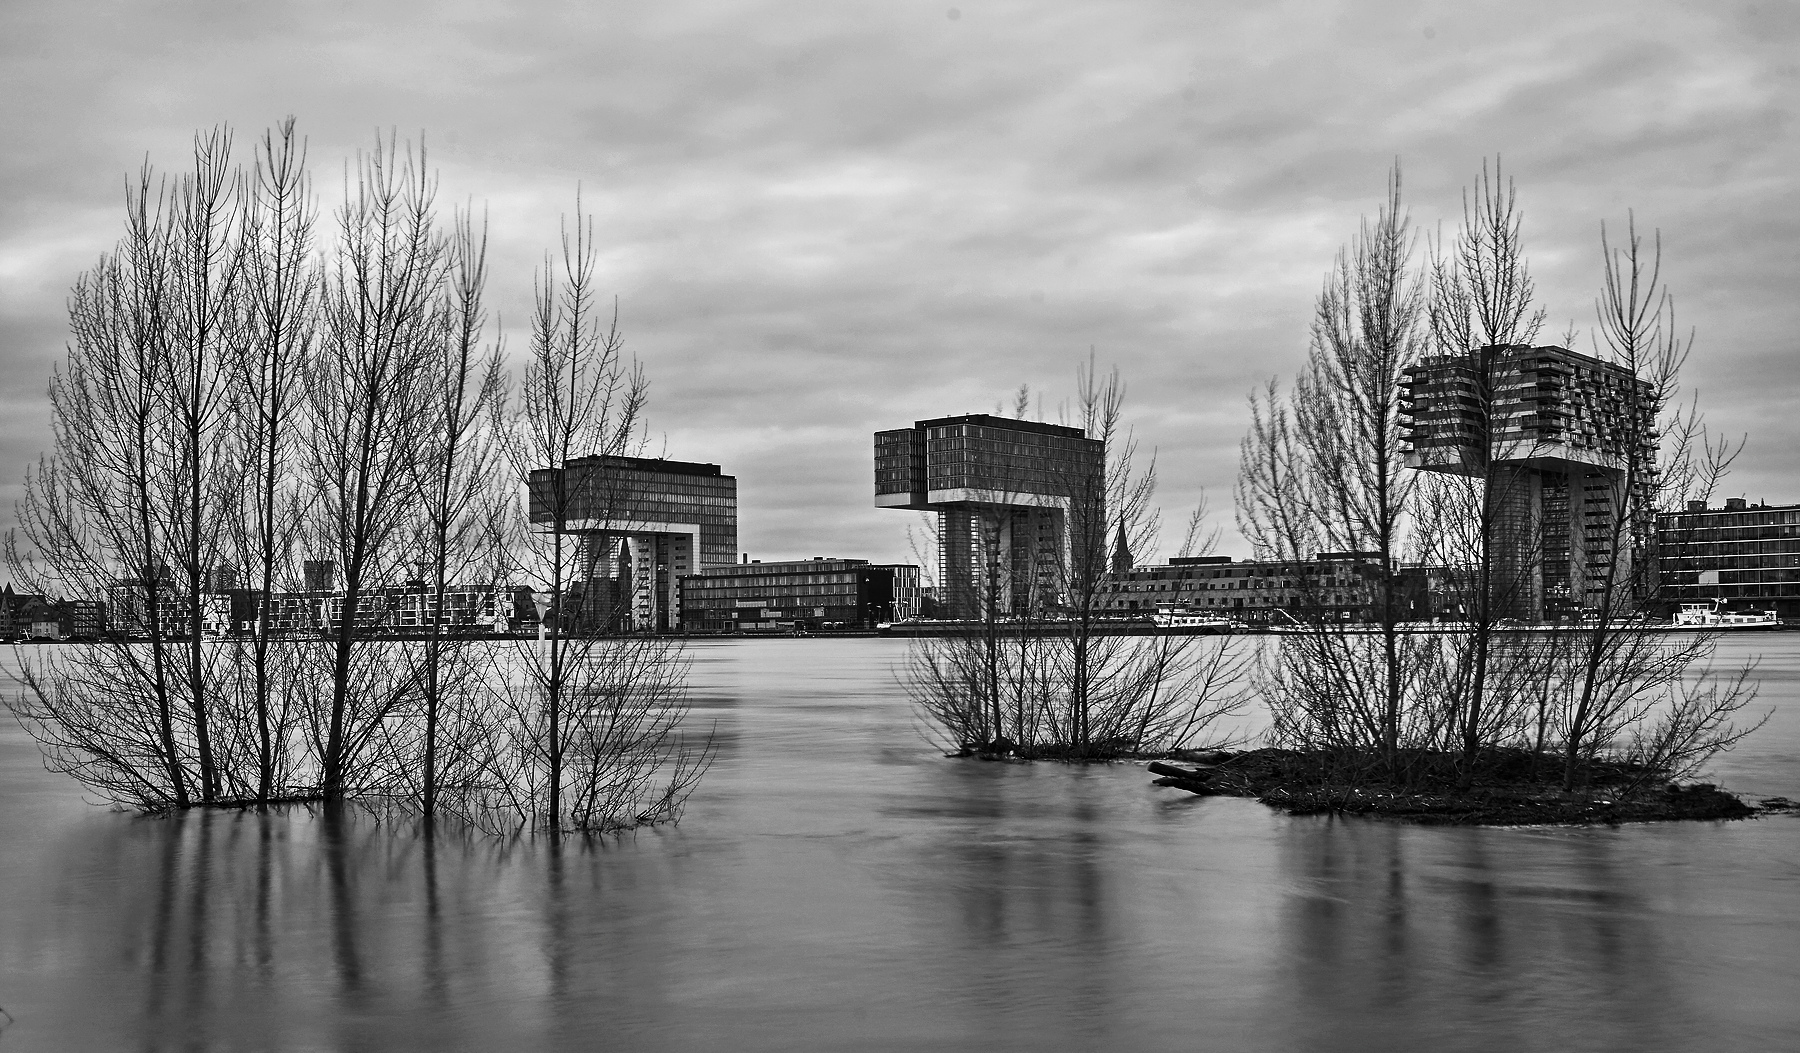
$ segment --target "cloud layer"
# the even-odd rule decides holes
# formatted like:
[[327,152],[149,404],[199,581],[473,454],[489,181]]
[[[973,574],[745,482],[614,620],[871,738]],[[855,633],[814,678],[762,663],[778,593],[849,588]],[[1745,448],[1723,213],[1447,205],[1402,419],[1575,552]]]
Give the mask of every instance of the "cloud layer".
[[144,160],[179,167],[193,130],[229,122],[245,142],[284,114],[298,115],[325,205],[335,199],[343,160],[387,128],[426,141],[447,201],[472,201],[490,216],[493,307],[506,323],[525,320],[533,276],[579,189],[604,243],[602,286],[619,297],[628,342],[653,378],[652,428],[667,456],[719,462],[740,478],[742,547],[762,559],[827,555],[906,559],[906,515],[871,508],[870,432],[932,415],[990,410],[1028,383],[1052,420],[1089,353],[1124,373],[1139,441],[1156,449],[1169,520],[1205,492],[1227,522],[1246,392],[1271,373],[1291,374],[1304,352],[1310,303],[1333,254],[1377,203],[1389,164],[1401,157],[1414,218],[1427,230],[1455,225],[1462,187],[1497,153],[1519,184],[1534,272],[1554,332],[1590,324],[1599,274],[1599,224],[1622,225],[1629,209],[1664,236],[1665,273],[1698,340],[1687,375],[1719,430],[1752,435],[1729,489],[1775,502],[1797,501],[1794,341],[1800,326],[1800,146],[1795,136],[1800,20],[1788,6],[1522,3],[1485,13],[1450,4],[909,3],[850,5],[745,1],[698,4],[284,5],[281,13],[214,3],[124,5],[99,15],[52,3],[12,3],[0,42],[0,89],[17,103],[0,116],[9,149],[0,156],[0,408],[0,498],[9,508],[25,466],[49,443],[42,384],[64,349],[63,298],[72,279],[119,236],[122,178]]

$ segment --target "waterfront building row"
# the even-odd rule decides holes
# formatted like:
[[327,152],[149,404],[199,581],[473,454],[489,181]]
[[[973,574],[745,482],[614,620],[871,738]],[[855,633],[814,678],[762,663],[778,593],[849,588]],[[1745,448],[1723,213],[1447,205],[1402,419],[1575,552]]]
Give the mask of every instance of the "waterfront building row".
[[[1310,560],[1239,561],[1227,556],[1175,557],[1167,563],[1115,569],[1096,599],[1103,614],[1129,617],[1172,607],[1196,614],[1218,616],[1249,625],[1372,621],[1379,615],[1381,567],[1373,553],[1322,552]],[[1444,576],[1424,568],[1406,568],[1399,571],[1395,615],[1401,620],[1425,620],[1454,613],[1458,608],[1450,599]]]
[[1776,610],[1783,619],[1800,619],[1800,505],[1749,504],[1744,498],[1732,498],[1716,509],[1701,501],[1690,502],[1685,510],[1658,515],[1656,550],[1649,577],[1649,595],[1665,611],[1685,603],[1716,603],[1734,610]]
[[909,565],[874,565],[865,560],[817,557],[807,560],[745,563],[708,569],[681,579],[683,627],[687,631],[721,632],[872,628],[883,622],[904,620],[918,615],[921,602],[921,568]]
[[97,637],[105,631],[105,605],[100,602],[82,599],[54,600],[38,594],[16,593],[9,583],[0,587],[0,641],[13,641],[25,639],[61,639]]
[[[549,594],[504,585],[466,584],[447,587],[440,607],[432,589],[418,582],[367,591],[357,605],[360,630],[377,635],[410,636],[436,630],[459,635],[533,633],[542,625],[558,625],[570,632],[725,632],[873,628],[876,624],[918,616],[922,597],[920,568],[908,565],[874,565],[863,559],[818,559],[732,564],[678,577],[674,608],[682,620],[672,628],[609,624],[592,614],[618,601],[607,580],[576,582],[558,604]],[[308,584],[325,587],[273,593],[264,608],[260,592],[239,589],[201,593],[201,632],[216,637],[255,634],[265,616],[269,632],[281,635],[327,635],[341,629],[346,595],[332,588],[329,564],[310,566]],[[110,587],[107,602],[58,601],[0,591],[0,628],[10,638],[148,637],[153,629],[147,590],[140,581],[125,579]],[[165,638],[183,638],[192,624],[187,596],[159,587],[154,621]]]

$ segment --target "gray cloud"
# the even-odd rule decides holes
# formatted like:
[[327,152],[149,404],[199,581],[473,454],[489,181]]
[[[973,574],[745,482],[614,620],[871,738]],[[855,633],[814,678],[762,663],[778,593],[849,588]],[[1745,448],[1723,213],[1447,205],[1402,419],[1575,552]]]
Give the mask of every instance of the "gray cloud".
[[1698,338],[1688,375],[1720,429],[1753,434],[1732,489],[1773,500],[1800,500],[1785,453],[1795,445],[1793,333],[1799,331],[1795,111],[1800,23],[1780,4],[1707,11],[1672,3],[1315,5],[981,3],[854,5],[805,3],[429,5],[121,5],[99,18],[49,3],[13,3],[0,47],[0,91],[33,102],[0,115],[6,195],[0,202],[0,377],[2,501],[48,440],[42,381],[62,352],[62,299],[72,278],[117,237],[121,179],[146,157],[177,167],[193,130],[227,120],[247,139],[287,112],[300,116],[324,202],[333,200],[343,159],[386,128],[425,133],[447,202],[474,201],[491,222],[495,310],[508,322],[525,319],[532,277],[579,187],[604,244],[603,281],[619,296],[628,342],[653,376],[652,429],[670,456],[717,461],[741,477],[743,547],[761,556],[906,557],[906,516],[869,507],[869,432],[925,416],[992,409],[1023,382],[1042,393],[1051,419],[1090,350],[1127,375],[1138,438],[1156,449],[1170,521],[1204,489],[1227,520],[1245,393],[1270,373],[1292,373],[1304,351],[1309,305],[1332,256],[1378,199],[1387,165],[1402,156],[1415,219],[1427,230],[1455,224],[1462,186],[1497,152],[1520,184],[1536,276],[1554,330],[1591,318],[1602,221],[1622,225],[1628,208],[1664,234],[1668,277]]

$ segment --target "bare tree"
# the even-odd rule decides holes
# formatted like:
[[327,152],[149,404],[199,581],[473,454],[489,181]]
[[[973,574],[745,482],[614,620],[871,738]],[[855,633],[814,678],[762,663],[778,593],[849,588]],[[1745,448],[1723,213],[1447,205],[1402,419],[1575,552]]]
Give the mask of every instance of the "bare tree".
[[1465,782],[1471,778],[1491,715],[1484,711],[1495,624],[1517,599],[1524,584],[1518,559],[1502,564],[1499,529],[1502,512],[1520,481],[1502,462],[1522,452],[1506,446],[1496,420],[1495,361],[1510,348],[1531,343],[1543,326],[1544,312],[1534,306],[1535,290],[1523,248],[1523,217],[1517,206],[1516,191],[1496,158],[1491,173],[1485,162],[1473,189],[1464,194],[1462,227],[1451,246],[1436,245],[1430,264],[1429,322],[1436,355],[1462,360],[1472,381],[1476,434],[1468,445],[1467,475],[1438,476],[1427,504],[1431,512],[1421,531],[1438,545],[1435,561],[1451,568],[1472,567],[1469,593],[1468,673],[1462,679],[1460,727]]
[[[1621,395],[1625,407],[1613,438],[1619,467],[1602,478],[1604,515],[1599,523],[1586,523],[1588,536],[1600,534],[1598,580],[1586,583],[1596,602],[1592,623],[1581,630],[1580,682],[1563,726],[1564,789],[1574,789],[1586,761],[1642,718],[1635,710],[1639,700],[1664,693],[1671,725],[1692,724],[1691,728],[1650,733],[1652,742],[1679,741],[1680,764],[1703,763],[1707,749],[1717,752],[1748,733],[1729,721],[1755,694],[1750,667],[1700,693],[1679,690],[1691,667],[1709,669],[1714,648],[1710,635],[1701,633],[1684,644],[1651,647],[1634,631],[1644,602],[1652,597],[1646,557],[1654,551],[1654,516],[1665,504],[1665,486],[1711,493],[1731,460],[1730,448],[1708,442],[1695,404],[1684,409],[1675,404],[1680,371],[1693,347],[1693,336],[1677,329],[1673,298],[1662,282],[1660,232],[1647,247],[1629,216],[1624,243],[1614,246],[1602,226],[1603,286],[1596,304],[1600,350],[1633,379]],[[1667,431],[1671,441],[1668,453],[1659,459],[1659,441]],[[1658,763],[1676,764],[1673,755]]]
[[441,327],[425,389],[428,426],[412,464],[414,491],[418,494],[419,542],[428,593],[423,606],[424,632],[419,679],[424,722],[419,791],[423,813],[430,817],[436,810],[440,763],[440,732],[447,700],[454,698],[468,708],[475,668],[468,650],[468,628],[449,625],[450,585],[474,572],[482,572],[492,588],[501,580],[497,546],[505,492],[494,484],[501,470],[499,440],[491,423],[505,392],[499,343],[483,348],[486,319],[482,301],[486,280],[486,231],[477,232],[468,213],[457,214],[449,246],[449,270]]
[[675,818],[710,760],[710,742],[692,749],[679,731],[685,716],[685,659],[678,641],[649,635],[603,638],[581,616],[599,545],[614,531],[627,528],[623,477],[614,460],[640,451],[648,382],[640,365],[625,358],[616,307],[607,315],[595,303],[596,248],[591,221],[578,206],[574,222],[564,228],[560,259],[547,259],[539,280],[530,342],[515,418],[500,430],[516,477],[529,481],[512,526],[515,574],[532,583],[543,613],[539,640],[520,647],[491,678],[507,717],[489,754],[495,766],[474,807],[490,822],[510,821],[547,830],[606,829]]
[[312,252],[316,213],[306,166],[306,147],[290,117],[261,139],[252,175],[239,197],[245,202],[243,308],[234,380],[237,390],[235,447],[240,479],[232,524],[237,565],[255,599],[249,641],[233,637],[250,650],[247,692],[254,728],[255,798],[264,801],[291,791],[285,784],[292,772],[291,739],[298,713],[291,681],[293,656],[277,642],[274,627],[276,595],[298,583],[291,562],[300,516],[295,478],[302,421],[299,385],[315,340],[320,276]]
[[217,129],[195,139],[194,170],[175,181],[169,207],[167,268],[170,292],[162,318],[172,369],[165,396],[176,439],[167,469],[175,498],[169,502],[169,546],[178,575],[176,584],[185,645],[186,693],[192,712],[203,802],[219,797],[221,777],[214,749],[212,679],[205,625],[215,572],[224,553],[223,505],[227,492],[227,423],[231,409],[231,353],[243,268],[243,249],[230,155],[232,137],[227,130]]
[[[1684,491],[1711,491],[1733,448],[1708,437],[1693,405],[1669,411],[1689,342],[1678,334],[1654,254],[1631,228],[1624,247],[1608,249],[1600,312],[1601,354],[1618,368],[1598,378],[1618,405],[1594,439],[1596,454],[1618,462],[1569,485],[1569,527],[1582,541],[1571,563],[1573,602],[1591,617],[1563,626],[1500,625],[1526,608],[1545,552],[1538,510],[1524,501],[1529,461],[1545,452],[1533,426],[1519,426],[1518,358],[1540,329],[1513,190],[1494,165],[1465,199],[1463,228],[1451,246],[1437,245],[1424,278],[1412,278],[1395,182],[1384,210],[1336,266],[1319,301],[1308,364],[1289,395],[1273,384],[1254,396],[1239,488],[1241,525],[1261,553],[1303,562],[1315,546],[1370,551],[1379,563],[1367,628],[1306,626],[1283,638],[1259,676],[1277,743],[1328,755],[1329,778],[1367,779],[1355,755],[1378,746],[1386,780],[1441,779],[1447,766],[1466,790],[1481,770],[1526,753],[1535,779],[1543,761],[1558,765],[1564,789],[1573,789],[1592,772],[1624,760],[1643,779],[1689,769],[1748,733],[1732,719],[1754,693],[1748,670],[1714,678],[1711,641],[1639,632],[1654,509],[1664,502],[1659,462]],[[1449,579],[1467,622],[1439,635],[1402,635],[1392,577],[1406,553]],[[1459,400],[1455,434],[1445,445],[1426,433],[1414,452],[1429,473],[1402,473],[1401,393],[1413,362],[1438,398]]]
[[[1401,202],[1400,171],[1396,163],[1382,207],[1337,258],[1316,303],[1307,364],[1285,398],[1274,381],[1252,399],[1252,426],[1241,448],[1238,519],[1260,554],[1304,568],[1324,549],[1364,555],[1373,560],[1368,609],[1380,637],[1373,653],[1367,636],[1346,634],[1342,625],[1315,618],[1272,656],[1287,669],[1267,675],[1265,688],[1284,717],[1277,726],[1316,745],[1321,735],[1335,750],[1378,750],[1388,778],[1399,778],[1401,739],[1414,691],[1429,689],[1420,675],[1429,662],[1415,638],[1403,632],[1402,571],[1412,508],[1413,475],[1404,465],[1403,401],[1407,370],[1422,355],[1425,336],[1424,283],[1414,264],[1416,241]],[[1324,575],[1299,574],[1294,589],[1302,597],[1325,590]]]
[[[1135,441],[1123,423],[1124,385],[1116,370],[1102,377],[1091,360],[1079,370],[1074,416],[1085,435],[1102,445],[1096,458],[1068,457],[1046,480],[1064,513],[1060,553],[1030,553],[1026,568],[1000,542],[1004,522],[996,515],[974,517],[981,532],[974,540],[982,591],[981,616],[973,631],[922,638],[914,643],[901,679],[933,734],[950,752],[1098,760],[1186,746],[1244,703],[1241,655],[1230,642],[1169,635],[1148,640],[1123,634],[1102,616],[1101,600],[1110,576],[1107,540],[1116,538],[1128,551],[1154,548],[1159,516],[1154,504],[1154,459],[1140,467]],[[1005,465],[988,465],[989,481],[1006,490]],[[1183,546],[1198,544],[1196,518]],[[1045,479],[1017,485],[1021,491],[1046,485]]]
[[382,722],[411,688],[392,648],[371,644],[368,638],[383,616],[381,587],[393,581],[405,558],[403,529],[414,493],[410,466],[424,435],[418,408],[427,398],[428,367],[441,334],[438,310],[447,254],[445,241],[434,225],[434,185],[421,155],[404,154],[391,139],[360,159],[338,215],[339,233],[323,288],[319,348],[307,367],[305,386],[311,440],[306,465],[313,504],[311,548],[342,577],[336,616],[327,618],[329,653],[311,732],[320,762],[320,791],[329,800],[342,799],[372,759],[362,751],[377,742]]
[[[219,789],[205,688],[208,672],[196,640],[178,641],[182,627],[194,637],[204,576],[200,566],[215,549],[216,536],[194,505],[211,506],[209,468],[222,400],[217,378],[236,270],[227,197],[226,134],[195,137],[194,171],[171,185],[145,164],[127,190],[126,235],[117,248],[77,281],[70,299],[71,341],[67,363],[50,381],[55,450],[29,479],[19,511],[24,547],[10,534],[6,550],[16,578],[39,591],[77,597],[109,596],[124,638],[24,664],[27,691],[14,708],[46,750],[48,762],[114,800],[152,807],[214,801]],[[182,560],[180,578],[168,566],[171,551]]]
[[1096,461],[1070,466],[1061,479],[1069,509],[1069,550],[1064,581],[1069,646],[1070,744],[1082,756],[1095,746],[1093,711],[1097,685],[1106,669],[1098,622],[1100,612],[1098,600],[1109,574],[1107,539],[1117,536],[1127,547],[1140,551],[1151,548],[1159,528],[1159,513],[1153,502],[1157,480],[1154,453],[1140,467],[1137,443],[1123,419],[1125,386],[1116,367],[1101,377],[1092,358],[1077,371],[1076,420],[1086,435],[1103,443],[1103,456]]
[[[31,475],[6,555],[20,583],[53,595],[109,598],[119,636],[96,646],[47,651],[21,664],[27,691],[10,705],[41,743],[48,762],[113,800],[149,808],[305,798],[371,798],[451,812],[495,830],[512,818],[550,828],[603,828],[674,818],[712,754],[684,742],[685,662],[668,639],[599,640],[576,632],[583,540],[570,515],[605,517],[617,493],[605,470],[570,494],[556,483],[550,530],[535,530],[521,511],[512,541],[532,557],[515,563],[503,546],[502,451],[520,476],[637,448],[645,386],[642,370],[621,359],[618,331],[594,311],[592,233],[583,225],[565,246],[566,281],[544,276],[521,415],[506,421],[499,349],[485,337],[485,236],[465,213],[441,231],[424,154],[383,139],[350,169],[326,258],[313,254],[315,216],[302,143],[290,119],[262,138],[252,173],[232,171],[226,131],[196,137],[192,172],[162,181],[147,164],[128,188],[126,235],[72,290],[69,361],[50,381],[56,448]],[[475,602],[490,619],[513,573],[548,581],[550,646],[512,663],[463,637],[472,612],[451,602],[472,584],[491,590]],[[220,593],[246,593],[255,601],[247,638],[212,642],[221,625]],[[416,613],[422,639],[393,639],[396,618]]]

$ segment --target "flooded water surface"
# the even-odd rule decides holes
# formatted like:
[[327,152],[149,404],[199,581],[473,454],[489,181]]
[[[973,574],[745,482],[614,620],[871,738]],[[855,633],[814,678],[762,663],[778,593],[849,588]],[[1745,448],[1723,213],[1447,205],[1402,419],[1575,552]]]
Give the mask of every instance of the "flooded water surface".
[[[33,745],[9,718],[0,730],[0,1004],[11,1016],[0,1050],[872,1049],[1569,1050],[1774,1050],[1800,1047],[1800,819],[1651,825],[1606,829],[1439,829],[1279,815],[1251,801],[1197,798],[1153,786],[1140,766],[1015,765],[944,759],[927,744],[892,673],[903,640],[710,641],[693,646],[695,721],[716,726],[721,753],[679,826],[594,845],[511,844],[422,835],[406,824],[292,811],[139,818],[86,804],[74,782],[42,771]],[[1800,796],[1800,638],[1783,634],[1726,641],[1728,656],[1763,651],[1765,729],[1715,766],[1721,782],[1745,794]]]

